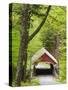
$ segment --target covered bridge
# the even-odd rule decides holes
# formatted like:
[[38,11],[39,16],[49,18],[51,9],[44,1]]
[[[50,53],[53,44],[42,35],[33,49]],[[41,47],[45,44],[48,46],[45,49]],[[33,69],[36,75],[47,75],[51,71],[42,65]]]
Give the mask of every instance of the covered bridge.
[[[34,54],[31,61],[32,61],[33,71],[34,75],[35,75],[39,74],[37,75],[45,73],[44,74],[50,73],[48,74],[54,74],[54,75],[59,72],[58,71],[57,69],[59,68],[57,68],[58,64],[58,61],[53,57],[55,56],[53,56],[44,48],[41,49]],[[36,68],[36,66],[41,62],[43,62],[50,65],[50,69],[41,69],[41,66],[40,68]]]

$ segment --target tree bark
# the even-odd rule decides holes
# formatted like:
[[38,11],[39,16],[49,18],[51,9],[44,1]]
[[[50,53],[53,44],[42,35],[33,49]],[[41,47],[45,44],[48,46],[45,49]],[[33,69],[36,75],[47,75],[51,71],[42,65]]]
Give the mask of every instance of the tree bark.
[[51,6],[48,6],[47,10],[45,14],[45,16],[41,23],[40,24],[37,28],[29,38],[28,42],[32,40],[35,35],[41,30],[41,28],[44,24],[46,20],[48,15],[51,8]]
[[16,79],[16,85],[18,86],[22,85],[21,84],[22,76],[25,82],[26,71],[27,61],[27,54],[28,40],[28,35],[29,21],[29,5],[28,4],[24,4],[23,7],[21,21],[22,21],[22,25],[21,38],[20,43],[19,54],[17,66]]

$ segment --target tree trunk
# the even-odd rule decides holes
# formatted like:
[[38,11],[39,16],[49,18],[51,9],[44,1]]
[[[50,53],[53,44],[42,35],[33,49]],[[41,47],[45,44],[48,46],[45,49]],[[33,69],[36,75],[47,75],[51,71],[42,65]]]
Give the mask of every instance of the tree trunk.
[[56,43],[55,48],[56,46],[55,51],[55,58],[57,59],[58,63],[57,68],[56,66],[58,76],[59,74],[59,60],[58,60],[60,55],[59,50],[60,40],[60,36],[58,34],[55,39],[55,43],[56,41],[55,45]]
[[20,43],[19,54],[17,66],[16,79],[16,85],[19,86],[21,85],[22,76],[25,82],[26,77],[25,79],[26,75],[26,71],[27,63],[27,54],[28,40],[28,35],[29,21],[29,5],[28,4],[24,4],[23,7],[21,21],[22,21],[22,25],[21,38]]

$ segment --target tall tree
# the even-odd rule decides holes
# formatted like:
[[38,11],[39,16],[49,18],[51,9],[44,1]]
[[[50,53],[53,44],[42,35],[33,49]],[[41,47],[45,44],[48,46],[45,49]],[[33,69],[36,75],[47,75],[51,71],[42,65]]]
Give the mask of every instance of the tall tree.
[[21,21],[22,25],[21,36],[20,43],[19,54],[17,67],[16,80],[16,85],[18,86],[22,85],[21,84],[22,75],[24,78],[23,78],[25,81],[26,71],[27,57],[27,53],[28,39],[28,33],[29,23],[30,17],[29,12],[30,8],[29,10],[29,5],[28,4],[24,4],[23,7]]
[[60,37],[59,33],[56,32],[58,31],[54,29],[52,25],[51,27],[50,24],[46,31],[43,32],[41,38],[42,43],[45,48],[57,59],[58,59],[59,53],[59,49],[60,41]]

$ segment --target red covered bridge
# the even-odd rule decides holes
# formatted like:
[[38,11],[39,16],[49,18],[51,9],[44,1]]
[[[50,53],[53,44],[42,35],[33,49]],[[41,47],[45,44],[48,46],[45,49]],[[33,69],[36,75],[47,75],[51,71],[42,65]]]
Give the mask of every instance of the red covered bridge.
[[[43,48],[41,49],[34,54],[32,58],[33,71],[35,74],[38,73],[40,74],[39,71],[42,73],[44,73],[48,72],[49,69],[49,73],[53,73],[51,74],[55,73],[55,69],[57,71],[58,62],[48,51],[44,48]],[[36,66],[41,62],[43,62],[49,64],[51,68],[46,70],[44,70],[40,68],[41,69],[36,69]]]

